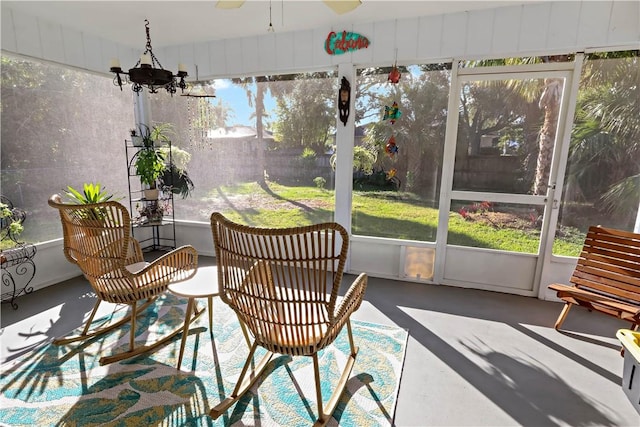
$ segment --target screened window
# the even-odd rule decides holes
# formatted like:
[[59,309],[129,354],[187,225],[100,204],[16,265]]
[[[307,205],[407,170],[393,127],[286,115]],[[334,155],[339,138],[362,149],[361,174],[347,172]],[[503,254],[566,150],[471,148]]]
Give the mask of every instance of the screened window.
[[161,94],[151,97],[152,122],[157,123],[170,123],[173,128],[172,144],[189,155],[185,168],[194,185],[193,191],[185,198],[177,197],[175,201],[175,219],[208,222],[212,211],[218,211],[239,222],[251,225],[267,227],[296,226],[332,220],[334,211],[334,172],[331,166],[335,131],[337,79],[335,71],[302,74],[248,77],[240,79],[216,79],[205,83],[206,89],[216,94],[216,98],[202,98],[175,96],[169,99]]
[[392,68],[370,68],[357,70],[356,126],[354,157],[352,227],[354,234],[422,241],[435,241],[438,221],[438,205],[450,81],[450,64],[431,64],[400,67],[401,77],[398,83],[393,84],[387,81]]
[[99,182],[117,198],[126,198],[128,192],[124,141],[134,123],[131,91],[121,91],[114,87],[111,78],[102,77],[50,64],[2,55],[1,108],[1,191],[18,207],[26,210],[27,216],[20,239],[34,243],[62,237],[58,213],[47,205],[48,198],[55,193],[60,193],[70,185],[81,189],[84,182]]
[[[581,76],[567,168],[565,177],[557,231],[553,250],[554,254],[577,256],[589,226],[599,225],[632,231],[637,220],[640,201],[640,116],[640,62],[637,51],[627,52],[613,52],[589,55],[585,60]],[[567,245],[566,241],[574,241],[574,245]]]

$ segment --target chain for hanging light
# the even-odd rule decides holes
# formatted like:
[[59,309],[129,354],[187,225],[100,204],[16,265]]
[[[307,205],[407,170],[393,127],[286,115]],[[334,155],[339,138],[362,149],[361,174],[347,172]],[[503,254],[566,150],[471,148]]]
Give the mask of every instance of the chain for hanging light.
[[270,0],[269,3],[269,25],[267,31],[272,33],[276,31],[275,30],[272,23],[272,1]]
[[[180,88],[183,92],[186,87],[185,79],[188,75],[183,64],[179,64],[178,68],[178,72],[175,76],[171,71],[164,69],[156,57],[152,50],[149,25],[149,21],[145,19],[146,43],[145,50],[140,58],[133,67],[126,72],[122,70],[118,59],[112,59],[111,64],[110,71],[117,75],[114,79],[114,84],[120,87],[121,91],[123,85],[132,84],[132,90],[137,93],[146,88],[152,93],[157,93],[157,88],[163,88],[172,95]],[[124,79],[121,75],[127,76]]]

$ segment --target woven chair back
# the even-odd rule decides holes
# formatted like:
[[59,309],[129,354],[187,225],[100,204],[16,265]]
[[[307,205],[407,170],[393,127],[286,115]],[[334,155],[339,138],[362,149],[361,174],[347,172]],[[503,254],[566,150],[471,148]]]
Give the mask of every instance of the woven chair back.
[[128,252],[130,236],[130,216],[125,207],[118,202],[112,201],[102,203],[77,205],[62,203],[59,196],[53,196],[49,201],[50,206],[58,209],[62,223],[64,239],[64,252],[68,260],[78,265],[85,276],[91,283],[102,299],[113,302],[130,301],[130,296],[122,295],[127,293],[133,287],[128,278],[130,275],[125,268],[125,262]]
[[349,240],[346,230],[337,223],[325,223],[301,227],[276,229],[251,227],[233,223],[217,212],[210,216],[218,266],[219,284],[223,301],[230,305],[253,334],[258,344],[272,351],[284,354],[299,355],[312,355],[325,340],[325,334],[334,320],[336,303],[346,261]]

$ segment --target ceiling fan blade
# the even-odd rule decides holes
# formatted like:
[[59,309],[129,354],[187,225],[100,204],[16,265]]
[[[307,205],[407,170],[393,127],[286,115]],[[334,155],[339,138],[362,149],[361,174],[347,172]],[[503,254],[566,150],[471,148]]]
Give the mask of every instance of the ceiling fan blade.
[[355,9],[362,4],[361,0],[323,0],[323,2],[337,14],[344,14],[349,12]]
[[245,1],[222,0],[218,0],[215,6],[216,8],[225,9],[232,9],[241,7]]

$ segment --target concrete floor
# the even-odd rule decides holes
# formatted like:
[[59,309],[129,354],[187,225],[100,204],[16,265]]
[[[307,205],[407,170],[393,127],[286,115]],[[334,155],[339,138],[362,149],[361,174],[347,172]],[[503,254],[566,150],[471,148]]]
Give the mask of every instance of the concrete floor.
[[[630,326],[611,317],[576,308],[570,312],[561,333],[552,328],[562,304],[513,295],[443,286],[426,285],[374,278],[370,278],[365,301],[353,318],[384,324],[395,325],[409,330],[409,339],[395,416],[396,426],[640,426],[640,417],[621,389],[623,359],[619,354],[620,344],[615,337],[616,330]],[[0,338],[2,362],[15,358],[43,342],[79,326],[96,301],[87,282],[80,277],[44,289],[18,299],[19,308],[15,311],[7,304],[2,305]],[[214,259],[201,256],[200,265],[214,264]]]

